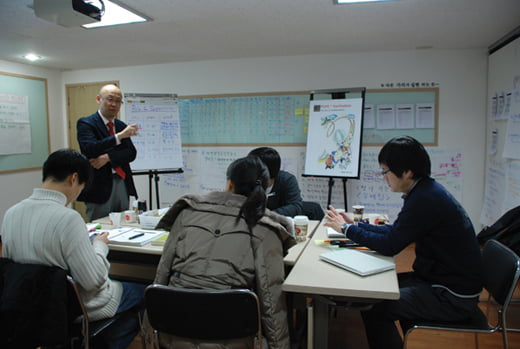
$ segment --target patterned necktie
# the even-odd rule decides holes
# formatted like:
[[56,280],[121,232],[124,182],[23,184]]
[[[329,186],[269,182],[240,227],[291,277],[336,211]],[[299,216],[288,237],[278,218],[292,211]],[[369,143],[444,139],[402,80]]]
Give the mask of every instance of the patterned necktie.
[[[119,166],[117,167],[114,168],[114,169],[119,176],[124,180],[126,178],[126,174],[123,169]],[[113,122],[109,121],[107,124],[109,131],[109,135],[111,136],[115,135]]]

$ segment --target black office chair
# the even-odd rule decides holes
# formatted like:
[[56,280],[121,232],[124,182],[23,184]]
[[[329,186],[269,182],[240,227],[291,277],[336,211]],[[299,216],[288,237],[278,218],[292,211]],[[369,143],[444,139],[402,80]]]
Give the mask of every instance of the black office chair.
[[[47,348],[90,348],[92,343],[98,342],[98,336],[107,328],[123,317],[139,316],[137,311],[132,309],[121,313],[111,318],[94,321],[89,321],[88,316],[74,281],[65,270],[58,267],[35,264],[16,263],[6,258],[0,258],[0,348],[34,348],[39,346]],[[73,322],[81,315],[80,322]],[[95,347],[103,346],[100,341]]]
[[302,202],[303,206],[303,214],[306,216],[311,220],[317,220],[321,221],[325,215],[324,211],[320,204],[316,202],[308,201],[304,201]]
[[495,327],[489,324],[485,315],[481,312],[472,319],[464,323],[417,323],[407,330],[404,338],[405,348],[410,334],[416,329],[437,330],[443,330],[464,332],[487,333],[502,332],[503,342],[504,348],[508,349],[508,342],[506,322],[506,314],[507,310],[520,276],[520,257],[510,249],[496,240],[488,240],[484,246],[482,252],[484,287],[488,291],[489,295],[497,304],[496,308],[498,321]]
[[153,348],[160,348],[160,334],[172,335],[181,341],[192,340],[206,342],[239,339],[248,339],[248,347],[262,348],[261,320],[259,300],[255,293],[246,289],[213,290],[205,289],[188,289],[155,284],[147,287],[145,291],[145,300],[147,316],[154,333]]

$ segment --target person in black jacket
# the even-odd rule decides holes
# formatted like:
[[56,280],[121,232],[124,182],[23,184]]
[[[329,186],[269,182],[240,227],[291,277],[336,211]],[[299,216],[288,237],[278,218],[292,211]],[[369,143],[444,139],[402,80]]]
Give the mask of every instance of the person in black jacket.
[[404,204],[393,225],[378,226],[360,223],[356,225],[347,214],[337,212],[332,206],[327,212],[325,225],[344,232],[348,238],[384,255],[394,256],[414,242],[416,258],[413,264],[413,272],[398,274],[400,293],[400,300],[388,300],[375,304],[371,310],[362,313],[370,349],[383,348],[387,349],[402,348],[403,342],[394,321],[399,320],[404,332],[414,323],[420,321],[465,321],[483,316],[478,307],[478,299],[483,286],[481,254],[473,226],[464,209],[446,189],[430,177],[431,167],[430,159],[423,145],[411,137],[404,136],[394,138],[384,145],[378,157],[382,175],[392,191],[403,193]]
[[254,155],[260,158],[267,167],[270,175],[269,186],[267,190],[268,194],[267,208],[282,215],[293,217],[297,215],[303,215],[303,201],[298,183],[294,175],[286,171],[280,170],[281,164],[280,154],[275,149],[268,147],[260,147],[250,151],[248,155]]
[[138,130],[137,125],[127,125],[116,117],[119,112],[122,102],[122,92],[117,86],[110,84],[102,87],[96,99],[100,109],[95,113],[77,120],[77,137],[81,152],[88,158],[94,170],[93,182],[78,196],[78,201],[86,201],[87,215],[90,221],[106,216],[111,212],[120,212],[129,209],[129,195],[138,198],[129,164],[136,158],[137,151],[129,137],[137,135]]

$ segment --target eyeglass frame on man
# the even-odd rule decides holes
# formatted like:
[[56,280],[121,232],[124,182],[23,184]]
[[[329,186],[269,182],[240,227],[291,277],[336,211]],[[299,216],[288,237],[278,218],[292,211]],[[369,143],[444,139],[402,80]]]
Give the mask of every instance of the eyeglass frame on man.
[[109,104],[120,105],[124,104],[123,100],[118,100],[111,98],[107,98],[103,96],[100,96],[100,98]]
[[382,170],[378,173],[382,176],[385,176],[389,171],[390,173],[390,169],[385,169],[387,170]]

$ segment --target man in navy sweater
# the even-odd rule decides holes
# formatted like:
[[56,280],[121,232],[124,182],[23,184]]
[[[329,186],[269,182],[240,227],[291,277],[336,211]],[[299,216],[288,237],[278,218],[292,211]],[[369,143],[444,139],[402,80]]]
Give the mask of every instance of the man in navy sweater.
[[377,304],[370,310],[362,313],[370,349],[383,348],[402,348],[403,342],[394,321],[399,320],[404,332],[416,321],[464,321],[479,315],[478,300],[483,285],[481,272],[482,266],[480,250],[472,223],[463,208],[451,194],[430,176],[431,168],[430,159],[424,147],[412,137],[403,136],[394,138],[384,145],[378,157],[382,175],[392,191],[403,193],[404,204],[393,225],[379,226],[360,223],[356,226],[352,219],[343,212],[337,212],[332,206],[327,212],[327,221],[325,225],[344,232],[348,238],[381,254],[391,256],[395,255],[414,242],[416,258],[413,264],[413,272],[398,274],[400,293],[400,300],[387,300]]

